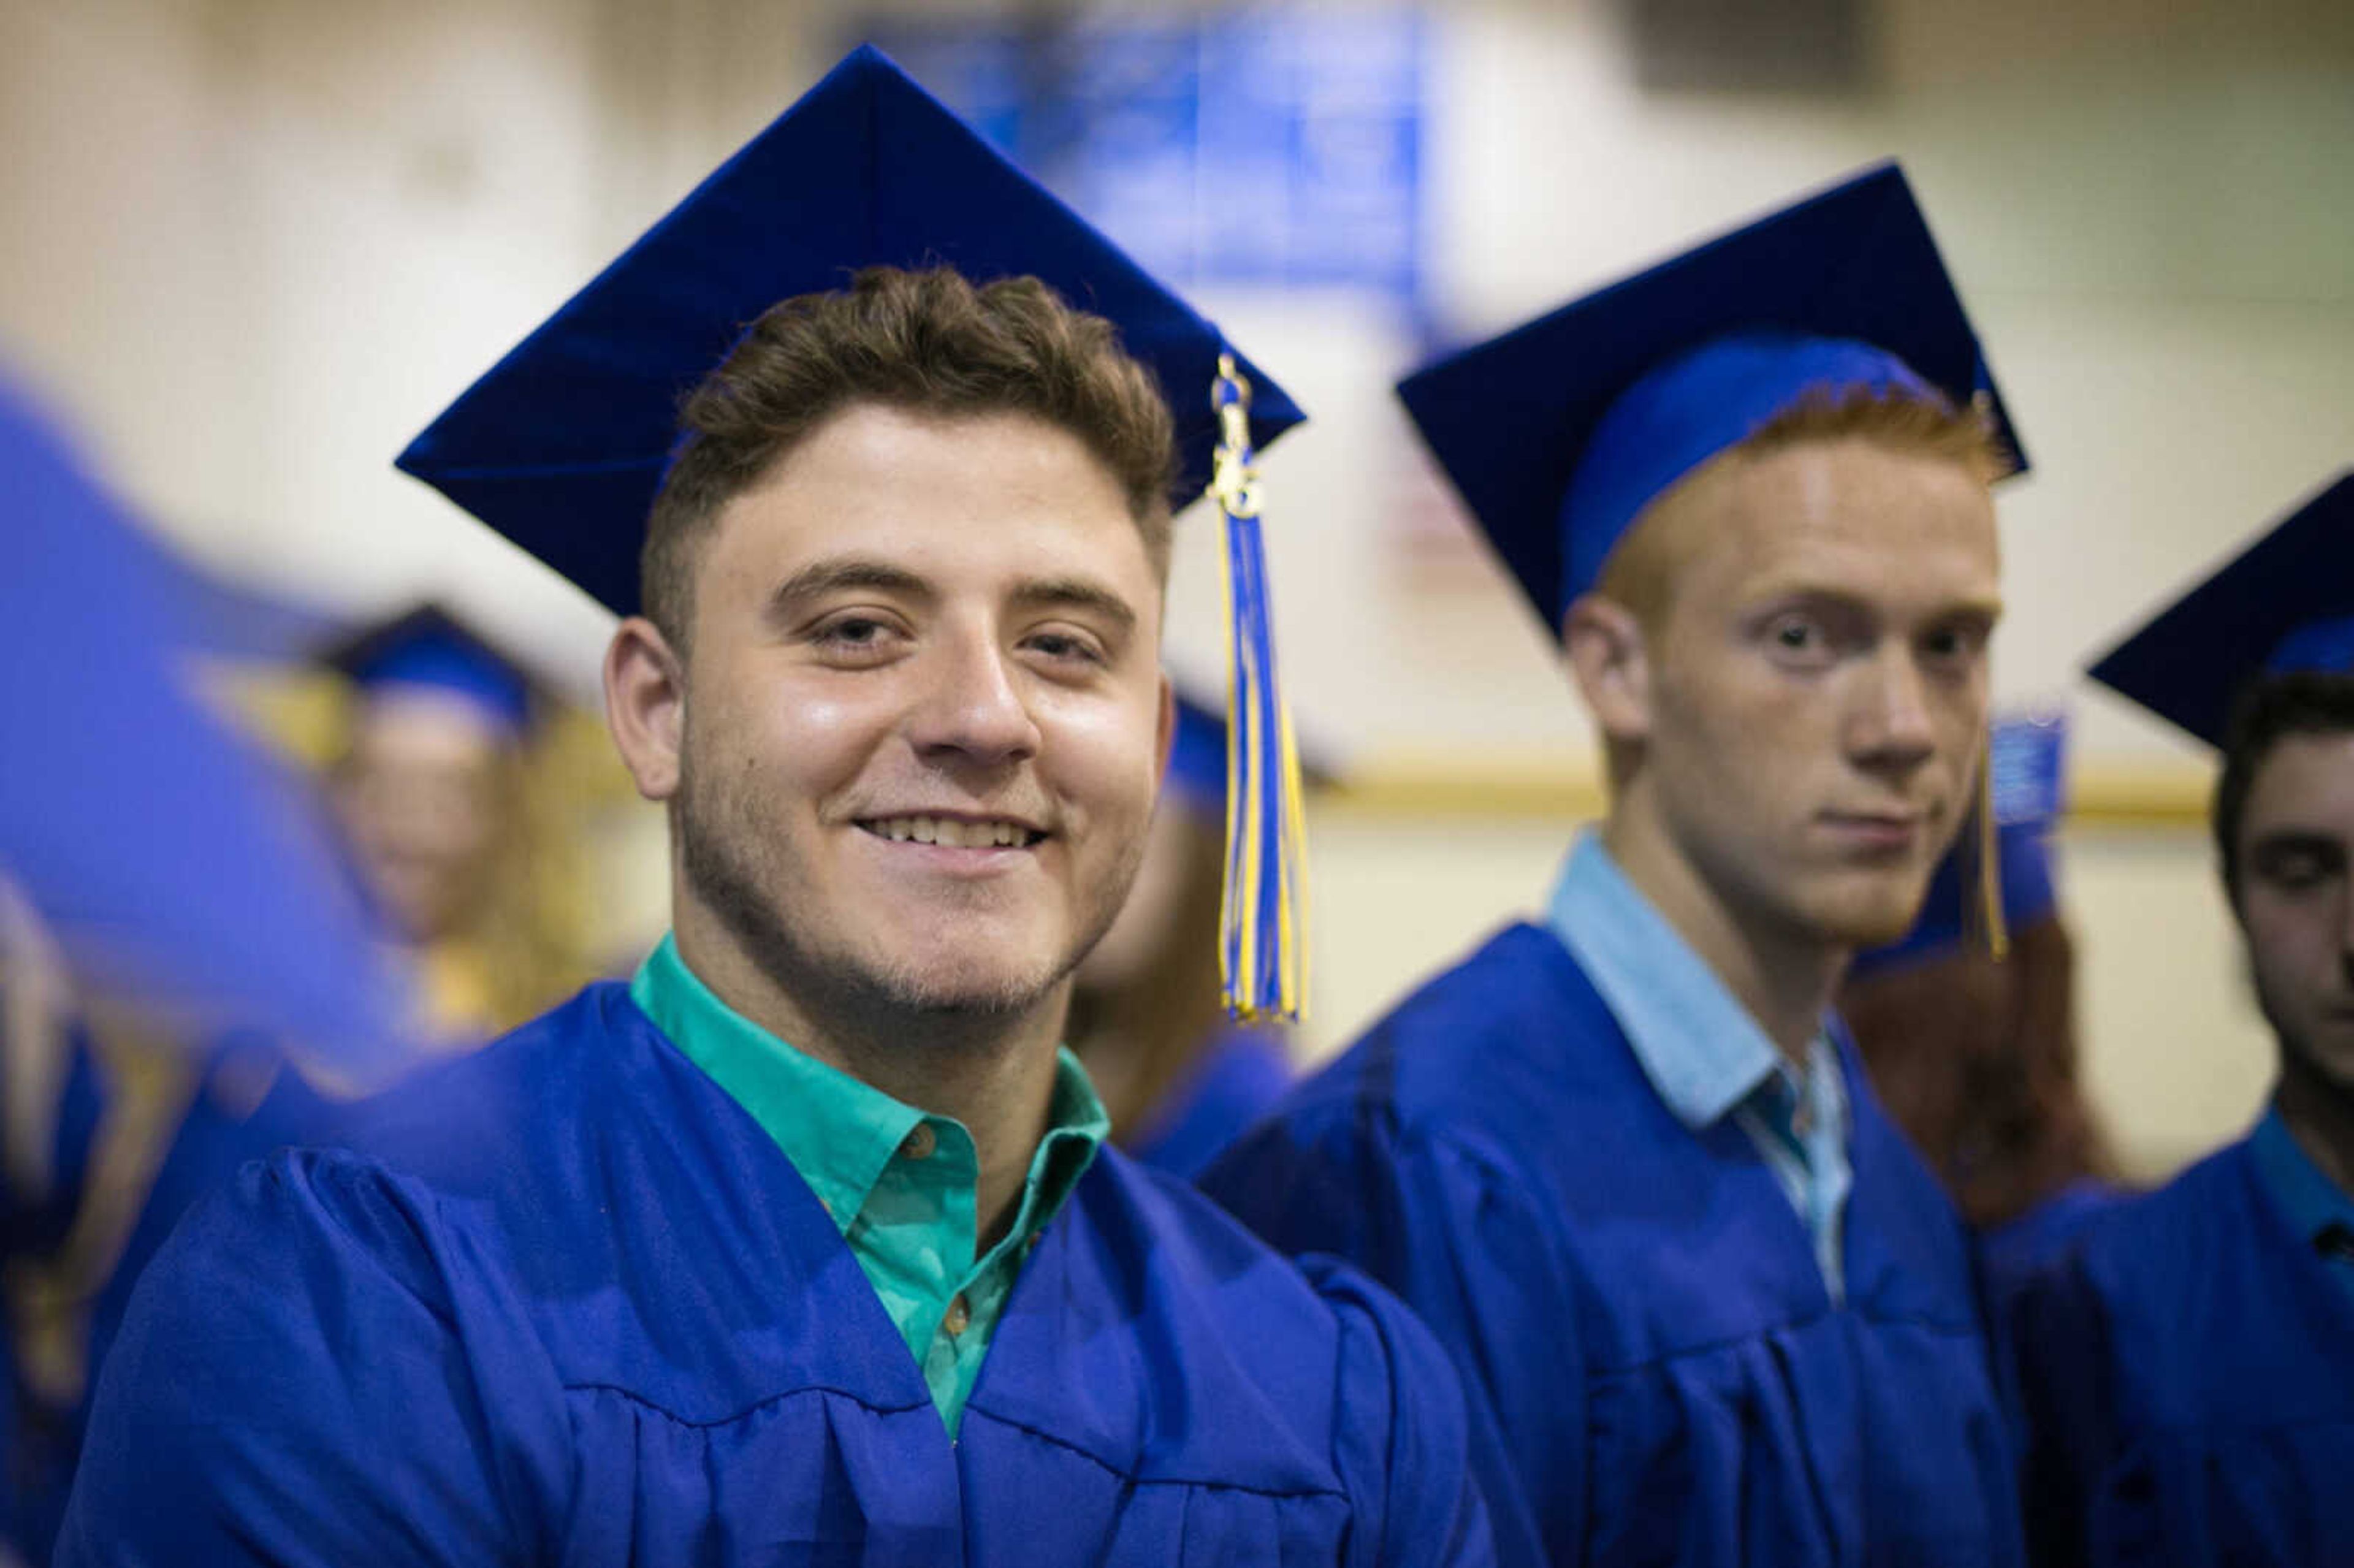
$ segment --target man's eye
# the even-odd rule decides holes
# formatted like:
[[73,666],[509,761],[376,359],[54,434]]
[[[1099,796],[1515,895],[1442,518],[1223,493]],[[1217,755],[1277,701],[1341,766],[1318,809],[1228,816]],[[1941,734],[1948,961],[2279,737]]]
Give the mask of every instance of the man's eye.
[[2329,875],[2332,868],[2321,856],[2309,853],[2293,853],[2275,857],[2266,864],[2264,871],[2268,879],[2285,888],[2298,890],[2314,886]]
[[1984,645],[1984,635],[1969,630],[1956,628],[1933,632],[1924,640],[1923,648],[1927,657],[1945,662],[1951,662],[1974,657]]
[[1796,615],[1781,617],[1767,627],[1768,644],[1776,656],[1788,662],[1813,664],[1825,661],[1832,655],[1831,639],[1826,628],[1815,619]]
[[1030,647],[1055,661],[1098,663],[1103,662],[1103,655],[1093,642],[1077,635],[1057,632],[1040,632],[1033,635],[1029,641]]
[[819,646],[843,652],[859,653],[878,651],[888,643],[893,635],[893,628],[877,618],[853,616],[825,623],[816,631],[815,640]]

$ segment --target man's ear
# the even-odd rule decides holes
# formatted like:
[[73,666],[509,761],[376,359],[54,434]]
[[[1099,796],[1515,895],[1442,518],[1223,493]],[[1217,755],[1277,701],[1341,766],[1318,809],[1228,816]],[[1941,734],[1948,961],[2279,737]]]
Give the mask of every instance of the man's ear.
[[686,685],[684,663],[655,624],[642,616],[622,620],[607,650],[603,670],[608,726],[642,797],[655,801],[668,800],[679,787]]
[[1652,722],[1652,675],[1649,652],[1641,620],[1628,607],[1599,594],[1588,593],[1575,600],[1564,614],[1562,630],[1565,655],[1585,701],[1605,737],[1615,742],[1639,742],[1648,736]]

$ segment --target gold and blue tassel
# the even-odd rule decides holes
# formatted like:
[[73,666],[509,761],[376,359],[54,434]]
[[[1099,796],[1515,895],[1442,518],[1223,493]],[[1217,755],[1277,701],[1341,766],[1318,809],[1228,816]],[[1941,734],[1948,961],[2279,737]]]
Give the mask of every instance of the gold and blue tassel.
[[1229,355],[1221,355],[1211,398],[1221,429],[1209,491],[1222,512],[1227,560],[1226,599],[1231,668],[1227,720],[1226,857],[1221,930],[1223,1001],[1231,1016],[1241,1022],[1297,1022],[1303,1012],[1307,980],[1307,888],[1304,791],[1294,729],[1278,676],[1261,514],[1261,491],[1249,429],[1250,386]]

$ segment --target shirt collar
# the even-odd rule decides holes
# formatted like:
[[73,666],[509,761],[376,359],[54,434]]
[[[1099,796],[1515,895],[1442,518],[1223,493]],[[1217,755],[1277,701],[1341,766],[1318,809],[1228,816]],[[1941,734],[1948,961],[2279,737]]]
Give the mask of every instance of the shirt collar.
[[[631,987],[631,998],[663,1033],[747,1111],[775,1141],[841,1228],[847,1232],[900,1148],[919,1124],[929,1123],[937,1137],[952,1129],[966,1149],[972,1147],[968,1130],[951,1118],[929,1115],[800,1051],[728,1007],[685,964],[668,933],[640,967]],[[1044,1225],[1076,1185],[1110,1129],[1109,1118],[1076,1055],[1059,1049],[1047,1130],[1033,1157],[1015,1228],[1025,1232]]]
[[[1549,926],[1579,962],[1621,1025],[1647,1077],[1678,1118],[1694,1131],[1714,1125],[1781,1072],[1795,1093],[1799,1087],[1771,1041],[1713,970],[1620,870],[1596,833],[1580,833],[1557,880],[1549,908]],[[1845,1096],[1827,1038],[1819,1033],[1810,1046],[1806,1092],[1817,1115],[1829,1112],[1844,1121]]]
[[2299,1237],[2312,1242],[2335,1224],[2354,1232],[2354,1198],[2337,1186],[2296,1141],[2276,1107],[2268,1107],[2249,1139],[2252,1158],[2262,1185]]

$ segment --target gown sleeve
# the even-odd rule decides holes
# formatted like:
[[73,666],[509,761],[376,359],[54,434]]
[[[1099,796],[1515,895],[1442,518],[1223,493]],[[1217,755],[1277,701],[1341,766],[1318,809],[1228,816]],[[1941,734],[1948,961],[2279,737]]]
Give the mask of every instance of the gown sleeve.
[[1447,1139],[1401,1137],[1383,1118],[1368,1113],[1320,1127],[1286,1118],[1261,1124],[1204,1176],[1204,1188],[1273,1245],[1288,1255],[1333,1254],[1352,1261],[1404,1299],[1446,1350],[1466,1396],[1471,1469],[1487,1503],[1498,1561],[1514,1564],[1576,1562],[1584,1538],[1585,1390],[1575,1290],[1547,1221],[1494,1163]]
[[1452,1568],[1483,1568],[1498,1561],[1485,1508],[1469,1461],[1465,1403],[1453,1368],[1431,1333],[1391,1296],[1357,1271],[1328,1257],[1314,1257],[1303,1265],[1311,1283],[1339,1315],[1341,1326],[1336,1451],[1354,1497],[1383,1499],[1378,1529],[1366,1532],[1372,1550],[1359,1552],[1364,1566],[1428,1564]]
[[535,1562],[557,1519],[568,1457],[561,1389],[540,1345],[493,1291],[468,1282],[467,1245],[440,1233],[431,1198],[354,1156],[304,1150],[247,1165],[231,1186],[193,1211],[143,1279],[102,1375],[57,1560],[62,1565],[411,1565],[499,1564]]

